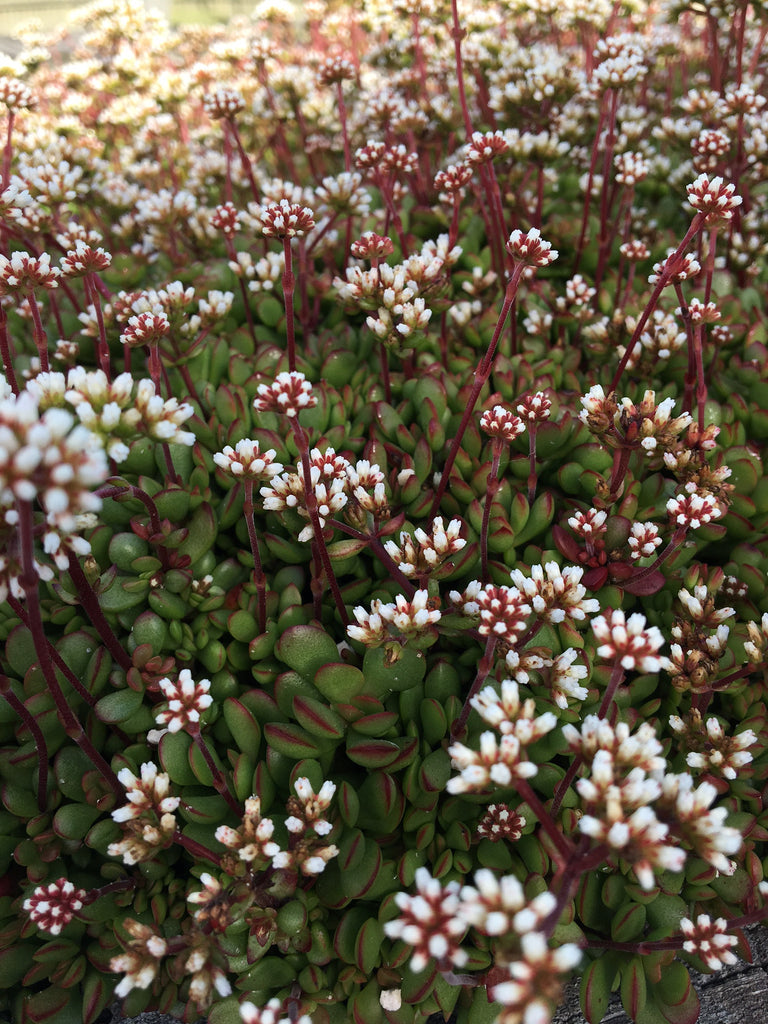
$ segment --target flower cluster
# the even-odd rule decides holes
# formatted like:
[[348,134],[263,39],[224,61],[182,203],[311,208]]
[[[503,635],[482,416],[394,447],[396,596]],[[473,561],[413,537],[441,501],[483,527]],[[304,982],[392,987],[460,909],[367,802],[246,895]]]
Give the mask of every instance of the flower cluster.
[[76,888],[71,882],[63,877],[47,885],[38,886],[30,897],[26,898],[23,904],[23,909],[28,912],[30,919],[35,922],[40,929],[57,936],[82,907],[86,894],[85,890]]
[[430,646],[437,638],[436,625],[440,620],[442,614],[426,589],[416,591],[410,599],[398,594],[394,602],[386,602],[376,599],[372,602],[370,612],[361,607],[354,607],[353,613],[358,625],[351,624],[347,628],[348,637],[370,647],[377,647],[390,641],[417,647]]
[[122,857],[126,864],[131,865],[152,859],[160,849],[165,848],[171,844],[176,826],[175,812],[179,807],[180,797],[170,795],[170,779],[166,773],[159,773],[156,764],[146,762],[141,765],[139,778],[128,768],[123,768],[118,774],[119,781],[125,787],[128,803],[112,811],[112,819],[123,826],[124,837],[120,842],[110,844],[107,851],[110,856]]

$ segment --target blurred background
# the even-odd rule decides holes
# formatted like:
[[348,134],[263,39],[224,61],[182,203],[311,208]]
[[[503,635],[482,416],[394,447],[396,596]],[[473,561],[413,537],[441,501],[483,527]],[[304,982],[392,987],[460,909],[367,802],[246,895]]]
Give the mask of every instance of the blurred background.
[[[86,6],[92,0],[0,0],[0,36],[11,36],[18,26],[34,20],[40,22],[45,30],[59,27],[69,13],[79,7]],[[219,21],[226,21],[237,14],[250,14],[255,4],[255,0],[144,0],[145,7],[158,9],[175,24],[209,24]],[[0,50],[7,48],[0,44]]]

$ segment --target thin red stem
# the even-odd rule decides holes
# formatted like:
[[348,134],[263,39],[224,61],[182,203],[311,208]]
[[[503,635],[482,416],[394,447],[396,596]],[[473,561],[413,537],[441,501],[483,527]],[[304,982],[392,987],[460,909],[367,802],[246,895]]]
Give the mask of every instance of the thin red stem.
[[253,479],[245,479],[244,484],[244,511],[251,550],[254,560],[254,580],[257,592],[257,620],[260,633],[264,633],[266,628],[266,580],[261,562],[257,535],[254,518],[253,491]]
[[499,339],[514,301],[524,268],[522,264],[516,264],[506,289],[504,301],[489,345],[475,372],[473,386],[457,432],[452,441],[430,511],[431,519],[436,515],[449,481],[451,471],[455,461],[465,432],[471,418],[474,414],[475,406],[482,389],[490,375]]
[[0,693],[19,717],[30,733],[37,749],[38,759],[38,775],[37,798],[38,808],[42,814],[47,808],[47,792],[49,768],[48,762],[49,758],[48,750],[45,738],[35,718],[29,711],[24,703],[14,692],[11,687],[11,681],[5,675],[0,675]]

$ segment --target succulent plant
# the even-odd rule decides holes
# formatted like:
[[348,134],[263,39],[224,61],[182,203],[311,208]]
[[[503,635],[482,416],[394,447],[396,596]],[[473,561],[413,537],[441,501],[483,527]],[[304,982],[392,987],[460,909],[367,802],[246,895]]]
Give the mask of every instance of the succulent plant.
[[216,1024],[418,1024],[437,1014],[461,1024],[548,1022],[571,972],[578,971],[585,1019],[600,1024],[613,990],[637,1024],[696,1024],[699,1003],[687,968],[712,971],[750,952],[743,928],[767,918],[768,558],[765,113],[764,9],[742,3],[651,6],[417,3],[306,4],[301,25],[271,2],[225,27],[174,29],[136,0],[101,0],[77,12],[81,38],[22,32],[23,52],[0,66],[0,107],[7,125],[0,194],[0,501],[0,1010],[16,1024],[93,1024],[116,997],[129,1017],[149,1008]]

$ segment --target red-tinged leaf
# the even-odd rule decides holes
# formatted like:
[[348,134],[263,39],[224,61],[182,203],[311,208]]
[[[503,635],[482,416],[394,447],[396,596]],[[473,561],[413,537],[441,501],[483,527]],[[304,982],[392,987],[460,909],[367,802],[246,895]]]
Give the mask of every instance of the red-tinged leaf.
[[334,703],[332,708],[348,723],[353,723],[360,718],[364,716],[360,709],[351,703]]
[[391,741],[354,736],[354,731],[350,729],[350,735],[347,742],[346,753],[350,760],[363,767],[372,768],[382,768],[387,766],[397,759],[401,752],[399,746]]
[[620,990],[621,1001],[626,1013],[635,1021],[646,1004],[647,994],[647,982],[640,957],[634,957],[622,971]]
[[587,570],[583,577],[582,582],[585,587],[590,590],[599,590],[604,586],[608,578],[608,567],[598,567]]
[[337,804],[344,822],[351,827],[355,826],[360,810],[360,803],[358,795],[355,789],[346,781],[342,781],[337,792]]
[[384,818],[388,816],[402,796],[396,781],[390,774],[382,771],[371,773],[365,780],[359,790],[361,808],[366,814],[375,818]]
[[687,1001],[692,983],[687,968],[681,963],[676,961],[666,966],[654,988],[654,997],[668,1006],[679,1006]]
[[355,944],[355,964],[368,975],[381,960],[381,948],[384,941],[384,932],[382,926],[376,918],[369,918],[359,930]]
[[357,867],[361,860],[365,851],[365,837],[359,829],[355,829],[350,832],[346,832],[339,849],[338,862],[340,870],[345,871],[352,870]]
[[362,539],[347,538],[334,542],[327,546],[328,553],[331,560],[343,560],[352,557],[357,554],[365,548],[369,542],[367,538]]
[[334,934],[334,952],[344,964],[354,964],[354,947],[358,932],[371,917],[371,912],[365,907],[353,906],[343,914]]
[[375,737],[381,737],[398,722],[399,717],[397,713],[382,710],[378,712],[360,717],[354,721],[354,726],[356,731],[366,736]]
[[582,976],[580,986],[580,1004],[582,1012],[589,1024],[600,1024],[607,1010],[611,994],[613,981],[616,971],[616,965],[604,954],[589,965]]
[[361,693],[352,698],[351,704],[361,710],[364,715],[374,714],[385,710],[383,703],[376,697],[366,694]]
[[390,536],[402,528],[406,516],[405,512],[401,512],[378,529],[378,537],[383,537]]
[[362,691],[365,685],[365,677],[359,668],[345,663],[329,661],[318,667],[312,678],[317,689],[327,700],[333,703],[339,702],[348,703]]
[[275,648],[276,657],[309,680],[313,680],[315,675],[322,667],[329,667],[338,657],[338,650],[334,641],[329,634],[319,627],[308,625],[296,625],[283,632]]
[[387,766],[390,772],[394,772],[400,770],[410,764],[416,756],[418,749],[418,739],[411,737],[398,737],[395,741],[400,747],[399,755]]
[[682,1003],[676,1006],[670,1006],[658,1001],[663,1018],[671,1024],[698,1024],[700,1011],[700,1000],[695,988],[691,985],[686,998]]
[[278,752],[296,760],[307,757],[312,758],[318,757],[325,751],[326,747],[300,727],[289,724],[277,723],[268,723],[264,728],[265,736],[270,747]]
[[77,955],[79,948],[75,943],[62,939],[55,939],[45,943],[33,955],[34,960],[41,963],[58,963],[65,959],[68,960]]
[[637,572],[637,567],[630,563],[619,561],[609,562],[608,568],[610,577],[612,582],[621,585],[622,581],[629,579],[633,575]]
[[51,965],[43,963],[36,963],[31,966],[24,975],[21,983],[23,988],[29,988],[43,981],[49,977],[51,972]]
[[639,903],[629,902],[618,908],[611,921],[611,938],[617,942],[630,942],[638,938],[642,933],[646,920],[646,907]]
[[238,800],[244,801],[253,792],[253,775],[255,768],[255,764],[252,758],[242,752],[235,758],[233,766],[233,780],[235,795]]
[[293,698],[293,710],[297,720],[311,735],[337,741],[341,740],[345,734],[345,724],[342,718],[329,707],[312,698],[297,696]]
[[86,967],[86,958],[81,954],[69,963],[63,963],[51,974],[49,983],[53,983],[64,989],[68,989],[78,984],[84,976]]
[[48,988],[29,997],[24,1004],[27,1017],[34,1024],[41,1024],[54,1018],[64,1010],[70,1000],[70,993],[57,987],[49,986]]
[[432,873],[435,878],[441,878],[449,872],[453,865],[453,851],[446,849],[439,855],[432,868]]
[[112,980],[90,972],[84,981],[82,1002],[83,1024],[94,1024],[111,1000],[117,979]]
[[663,573],[658,570],[654,570],[653,572],[634,580],[630,579],[624,583],[620,584],[625,591],[636,596],[649,596],[654,594],[661,590],[666,582],[666,578]]
[[652,953],[643,956],[643,965],[647,981],[653,986],[658,985],[666,974],[669,963],[668,951]]
[[747,936],[743,929],[739,928],[735,928],[730,932],[737,937],[737,944],[732,949],[740,958],[749,964],[753,964],[753,953]]
[[444,790],[451,774],[451,758],[444,749],[440,748],[427,755],[422,762],[419,775],[419,781],[425,792],[438,792]]
[[361,899],[375,883],[383,861],[381,850],[376,842],[368,842],[366,846],[362,857],[354,869],[340,874],[342,894],[351,899]]
[[423,1002],[433,989],[437,976],[437,966],[431,960],[421,972],[415,974],[407,968],[403,971],[402,998],[405,1003],[418,1005]]
[[255,758],[257,754],[261,738],[261,729],[258,722],[251,711],[236,698],[231,697],[224,700],[223,715],[226,723],[239,749],[243,752]]

